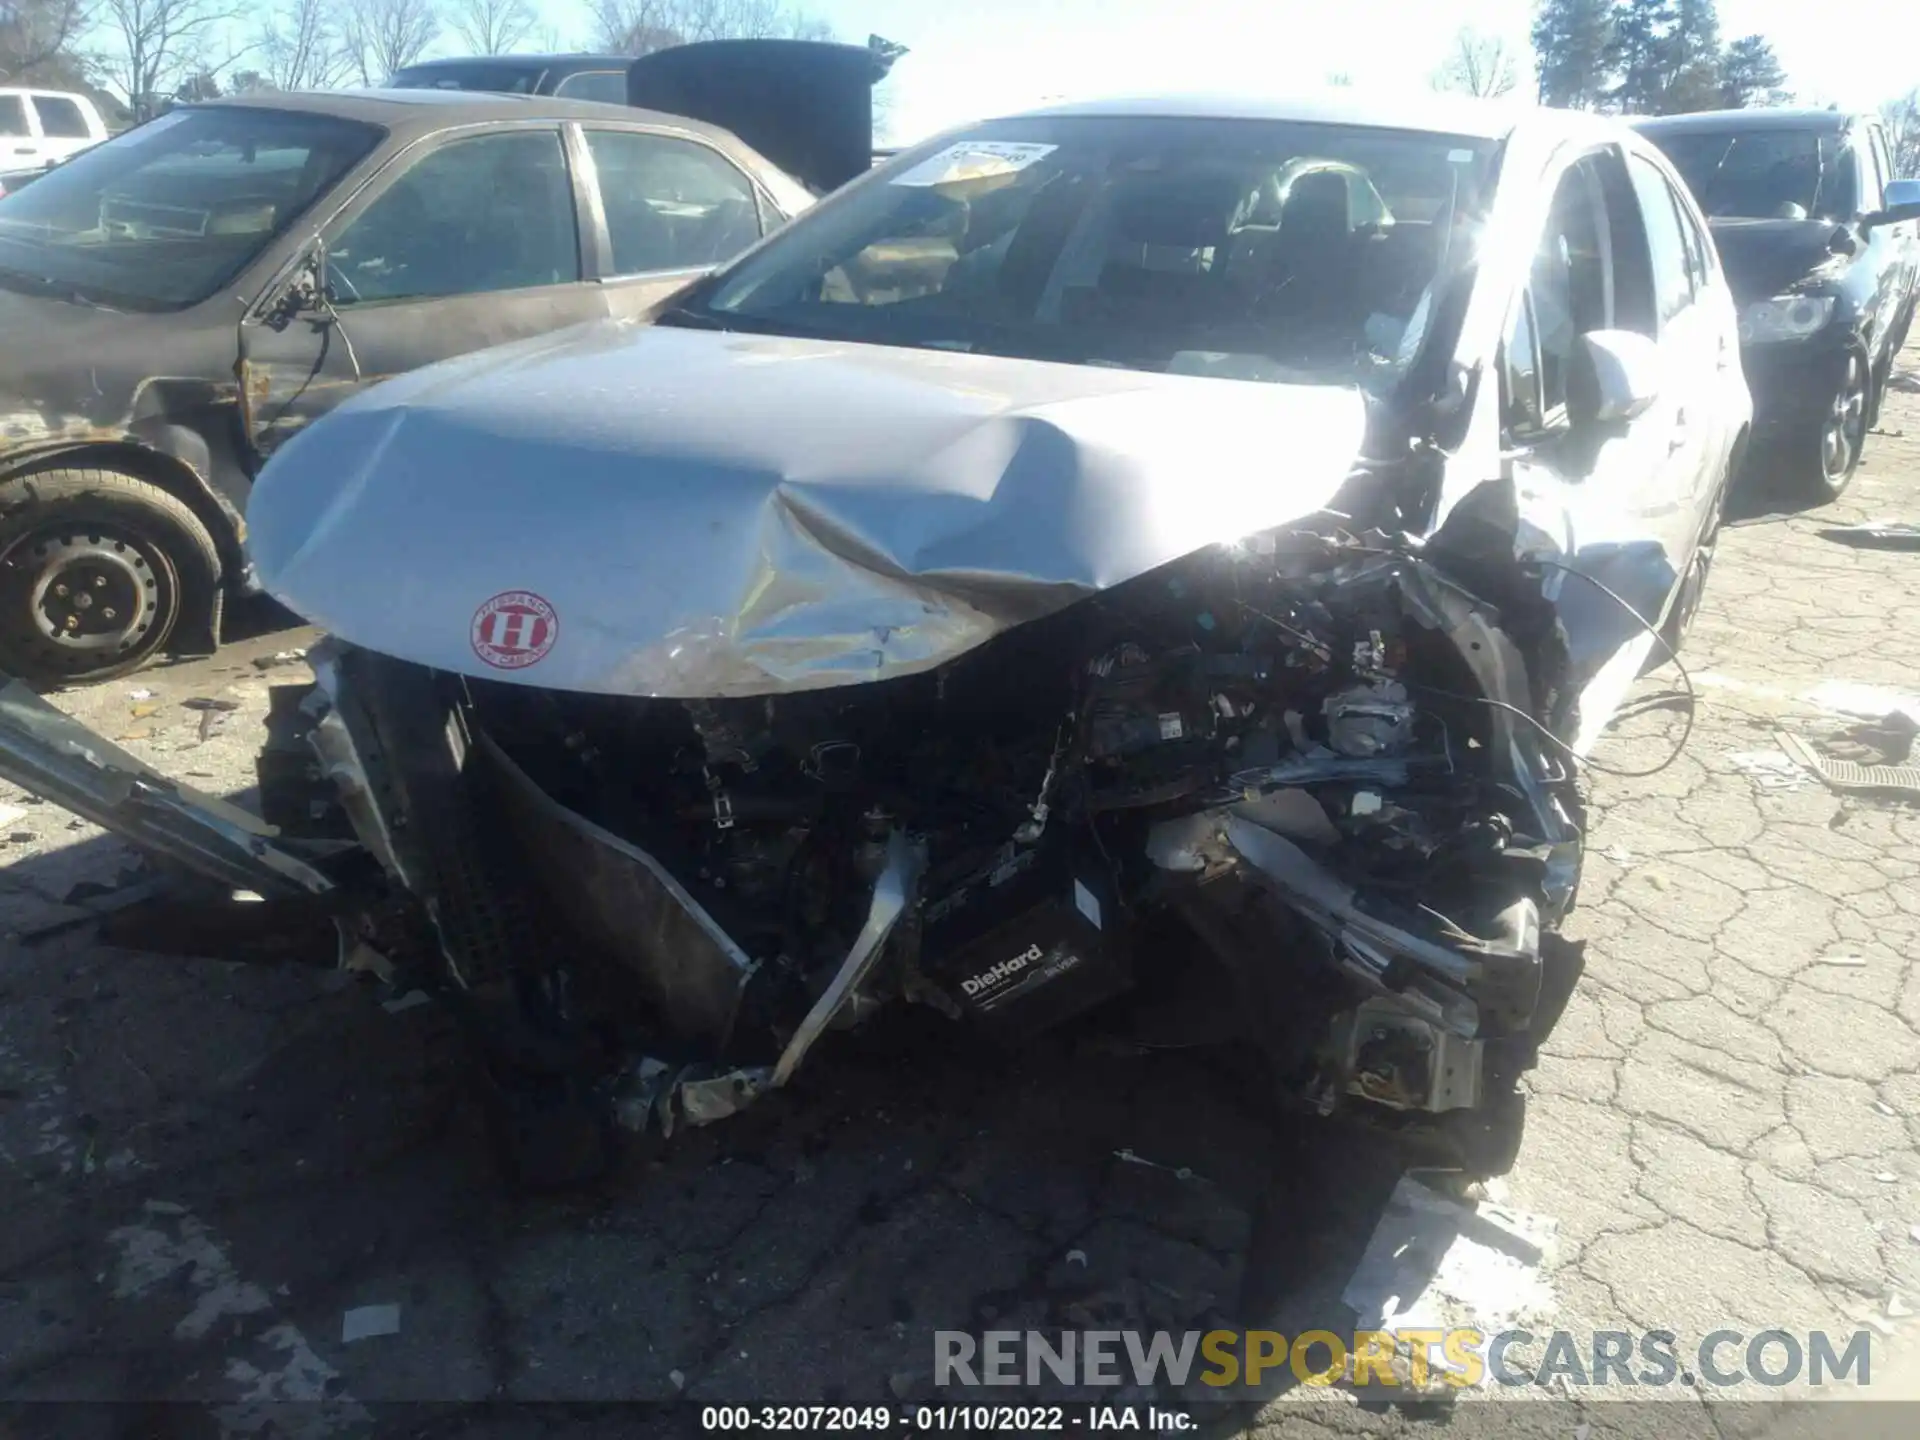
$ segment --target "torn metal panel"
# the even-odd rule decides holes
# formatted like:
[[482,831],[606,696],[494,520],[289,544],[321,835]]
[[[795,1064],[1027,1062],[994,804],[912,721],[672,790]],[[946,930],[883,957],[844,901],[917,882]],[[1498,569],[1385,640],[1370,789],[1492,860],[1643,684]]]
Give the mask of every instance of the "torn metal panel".
[[[290,440],[264,474],[251,511],[253,560],[268,591],[346,640],[446,671],[556,689],[634,696],[724,697],[809,690],[925,672],[994,637],[1207,546],[1266,530],[1325,507],[1349,475],[1366,429],[1360,393],[695,330],[599,326],[491,352],[390,381],[332,414],[323,429]],[[508,591],[538,598],[546,626],[537,645],[493,633],[485,606]],[[397,595],[370,577],[403,577]]]
[[721,1050],[727,1044],[745,986],[758,968],[669,871],[645,851],[552,800],[489,736],[481,735],[479,744],[501,778],[505,817],[522,842],[529,865],[559,907],[583,934],[628,967],[679,1034]]
[[50,800],[132,842],[231,887],[270,896],[331,890],[329,877],[293,847],[276,840],[274,831],[246,812],[169,779],[59,711],[15,680],[0,689],[0,774],[26,790]]
[[924,866],[924,855],[897,830],[887,843],[885,866],[876,879],[866,919],[843,963],[802,1021],[778,1059],[771,1078],[775,1086],[785,1085],[820,1035],[833,1022],[880,957],[882,949],[912,899],[917,879]]

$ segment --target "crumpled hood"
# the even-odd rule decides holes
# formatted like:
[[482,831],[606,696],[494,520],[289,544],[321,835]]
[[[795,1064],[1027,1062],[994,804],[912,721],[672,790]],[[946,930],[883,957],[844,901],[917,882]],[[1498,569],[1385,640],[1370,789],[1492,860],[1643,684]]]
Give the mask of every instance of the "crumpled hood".
[[267,465],[249,502],[250,552],[266,589],[298,613],[356,645],[449,671],[550,688],[638,696],[746,696],[870,681],[933,668],[998,634],[1203,547],[1276,526],[1323,508],[1345,480],[1364,437],[1365,409],[1358,391],[1176,376],[968,355],[662,327],[599,324],[465,357],[388,381],[307,428]]
[[1836,235],[1845,236],[1846,228],[1830,220],[1739,219],[1717,218],[1708,222],[1735,300],[1743,304],[1772,297],[1788,289],[1845,248],[1838,252],[1832,248]]

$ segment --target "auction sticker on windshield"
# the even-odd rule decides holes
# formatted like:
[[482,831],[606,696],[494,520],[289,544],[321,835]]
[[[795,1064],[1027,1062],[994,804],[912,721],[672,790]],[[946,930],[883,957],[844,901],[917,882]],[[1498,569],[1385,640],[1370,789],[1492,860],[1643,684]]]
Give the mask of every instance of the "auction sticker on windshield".
[[471,643],[476,654],[489,665],[503,669],[520,669],[536,663],[548,654],[557,639],[559,624],[556,609],[539,595],[524,591],[507,591],[491,597],[477,609],[471,625]]
[[953,144],[892,179],[894,185],[934,186],[1013,174],[1019,172],[1058,148],[1055,144],[988,141],[969,141]]

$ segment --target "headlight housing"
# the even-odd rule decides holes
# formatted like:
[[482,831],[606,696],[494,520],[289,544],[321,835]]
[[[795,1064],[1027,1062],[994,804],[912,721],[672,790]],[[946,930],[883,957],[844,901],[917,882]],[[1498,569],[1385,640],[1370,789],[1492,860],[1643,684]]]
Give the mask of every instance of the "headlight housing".
[[1789,294],[1746,305],[1742,310],[1739,322],[1739,339],[1744,344],[1758,344],[1807,338],[1819,332],[1831,318],[1836,302],[1834,296],[1793,295]]

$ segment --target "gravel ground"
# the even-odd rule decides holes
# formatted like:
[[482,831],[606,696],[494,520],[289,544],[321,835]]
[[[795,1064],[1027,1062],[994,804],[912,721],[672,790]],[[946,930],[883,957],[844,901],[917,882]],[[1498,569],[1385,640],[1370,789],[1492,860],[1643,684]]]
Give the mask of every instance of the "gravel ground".
[[[400,1401],[706,1399],[888,1403],[931,1397],[934,1330],[1352,1326],[1343,1295],[1401,1177],[1391,1151],[1344,1129],[1271,1121],[1230,1069],[1202,1050],[1111,1055],[1064,1036],[1013,1057],[970,1053],[916,1024],[834,1039],[785,1092],[731,1122],[634,1153],[604,1185],[558,1198],[515,1198],[496,1174],[451,1022],[431,1003],[390,1012],[365,980],[338,973],[148,954],[101,944],[91,912],[148,877],[137,855],[64,811],[0,789],[0,1400],[117,1402],[9,1410],[15,1426],[55,1433],[264,1433],[262,1401],[314,1402],[273,1412],[281,1433],[354,1433],[396,1413],[417,1430],[438,1413]],[[1534,1332],[1628,1330],[1872,1330],[1876,1394],[1914,1393],[1905,1311],[1920,1295],[1920,811],[1834,795],[1768,769],[1780,732],[1826,734],[1857,687],[1920,691],[1920,557],[1846,547],[1819,533],[1832,523],[1915,515],[1920,470],[1920,386],[1910,380],[1890,400],[1864,469],[1843,503],[1815,513],[1773,513],[1764,494],[1744,496],[1687,651],[1700,702],[1685,756],[1655,777],[1596,781],[1591,852],[1573,934],[1588,941],[1588,973],[1535,1076],[1522,1159],[1495,1195],[1552,1229],[1554,1240],[1520,1285],[1457,1284],[1458,1313],[1491,1327],[1518,1315]],[[267,686],[305,673],[273,658],[311,636],[271,630],[220,655],[62,698],[68,709],[200,789],[245,795]],[[1739,1408],[1701,1382],[1665,1389],[1658,1411],[1584,1391],[1580,1411],[1462,1405],[1453,1427],[1677,1434],[1788,1433],[1792,1407]],[[1431,1412],[1361,1406],[1342,1392],[1297,1388],[1254,1405],[1211,1405],[1196,1385],[1184,1399],[1215,1428],[1278,1433],[1431,1428]],[[640,1413],[548,1408],[443,1419],[469,1433],[626,1433]],[[1599,760],[1644,769],[1671,747],[1677,716],[1656,710],[1603,741]],[[397,1306],[397,1332],[345,1341],[342,1317],[365,1306]]]

